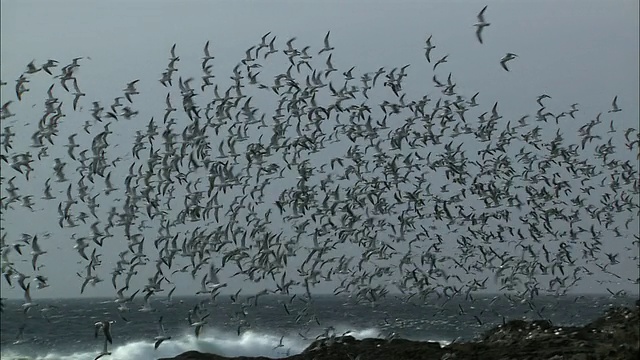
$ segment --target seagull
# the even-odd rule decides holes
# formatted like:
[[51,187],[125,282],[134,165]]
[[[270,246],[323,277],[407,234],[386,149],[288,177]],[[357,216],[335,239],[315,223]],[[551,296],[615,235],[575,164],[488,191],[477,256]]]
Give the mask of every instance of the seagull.
[[141,80],[137,79],[133,81],[128,83],[126,88],[124,90],[125,94],[125,98],[130,102],[128,103],[132,103],[131,96],[139,94],[139,93],[135,87],[135,85]]
[[429,63],[431,62],[430,58],[430,54],[433,49],[437,47],[431,43],[432,35],[430,35],[426,41],[425,52],[426,50],[425,54],[426,58]]
[[30,308],[39,305],[34,303],[33,304],[30,294],[30,283],[26,286],[24,295],[25,299],[25,303],[22,304],[23,312],[26,314]]
[[[27,291],[27,287],[25,284],[25,280],[31,277],[18,272],[16,276],[17,277],[17,281],[20,287],[25,291]],[[26,301],[30,302],[31,301],[30,298]]]
[[35,235],[32,240],[32,250],[31,255],[33,255],[32,262],[33,270],[36,270],[36,264],[38,257],[39,256],[48,252],[42,251],[38,245],[37,242],[37,235]]
[[111,324],[112,324],[116,322],[113,320],[102,320],[104,321],[99,321],[94,324],[95,330],[95,338],[99,337],[98,336],[98,331],[101,329],[103,332],[107,341],[112,344],[112,337],[110,327],[111,329]]
[[115,300],[116,303],[123,303],[132,302],[134,297],[135,297],[140,290],[141,289],[139,289],[132,294],[132,295],[128,297],[124,297],[123,292],[129,288],[126,286],[117,291],[117,296],[118,296]]
[[484,18],[484,13],[487,8],[487,6],[485,6],[478,14],[477,16],[478,22],[473,25],[477,27],[476,34],[478,40],[482,45],[483,41],[481,35],[483,28],[490,25],[490,23],[487,23]]
[[617,112],[621,111],[617,104],[617,96],[615,96],[612,102],[612,109],[608,111],[610,113]]
[[148,291],[146,295],[144,297],[144,305],[137,311],[144,312],[155,312],[155,308],[151,307],[149,300],[150,297],[153,293],[153,291]]
[[28,74],[32,74],[36,73],[42,69],[36,67],[34,64],[35,59],[27,65],[27,69],[26,73]]
[[474,94],[468,102],[469,107],[474,107],[478,106],[477,101],[476,103],[476,98],[479,94],[479,92],[478,92]]
[[209,275],[210,283],[214,285],[218,285],[221,284],[218,277],[217,276],[217,272],[214,264],[211,264],[210,267],[209,271]]
[[320,50],[318,54],[322,54],[323,52],[328,51],[334,50],[334,47],[331,47],[329,43],[329,39],[330,31],[328,31],[324,38],[324,48]]
[[171,55],[170,60],[172,63],[176,61],[179,61],[180,59],[175,53],[175,49],[177,44],[175,43],[174,42],[170,51]]
[[201,318],[197,321],[196,322],[192,321],[192,313],[191,310],[188,314],[188,320],[190,325],[195,327],[195,333],[196,337],[199,337],[199,335],[203,326],[207,323],[206,318],[211,314],[207,314]]
[[43,64],[42,66],[42,70],[43,70],[50,75],[52,75],[51,71],[49,69],[52,67],[56,67],[58,62],[58,61],[50,59],[49,59],[46,64]]
[[439,64],[447,62],[448,54],[447,54],[435,63],[433,68],[434,72],[436,68]]
[[501,66],[507,71],[509,71],[509,70],[506,65],[507,62],[516,58],[518,56],[515,54],[511,53],[507,53],[500,61]]
[[537,97],[537,103],[542,107],[544,107],[543,103],[542,105],[542,100],[548,98],[550,99],[551,98],[550,96],[546,94],[542,94]]
[[204,55],[202,64],[202,68],[205,69],[209,60],[213,60],[215,56],[211,56],[209,50],[209,45],[210,41],[207,41],[204,47]]
[[161,316],[160,316],[158,324],[159,324],[159,335],[154,338],[155,341],[154,348],[157,349],[163,341],[171,339],[171,336],[167,336],[164,328],[162,322],[163,317]]
[[47,284],[48,278],[45,277],[41,275],[37,275],[35,279],[32,281],[36,281],[37,283],[37,289],[41,289],[49,286],[48,282]]
[[284,347],[283,341],[284,337],[284,334],[280,339],[278,345],[277,345],[272,349],[274,350],[281,347]]
[[74,84],[75,93],[73,93],[74,97],[73,104],[73,108],[76,112],[79,100],[82,96],[83,96],[87,95],[81,91],[78,86],[77,79],[75,78],[73,78],[74,81],[73,86]]
[[9,105],[14,101],[10,100],[8,101],[2,105],[2,107],[0,111],[0,119],[5,119],[16,115],[9,111]]
[[21,101],[22,95],[26,92],[30,90],[24,86],[24,84],[29,82],[29,80],[22,74],[18,80],[16,80],[16,94],[19,101]]

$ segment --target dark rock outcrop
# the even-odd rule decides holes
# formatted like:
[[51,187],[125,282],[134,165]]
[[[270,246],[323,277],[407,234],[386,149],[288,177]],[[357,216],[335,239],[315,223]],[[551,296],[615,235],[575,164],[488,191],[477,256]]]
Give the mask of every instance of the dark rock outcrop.
[[[633,309],[625,308],[612,308],[602,317],[584,326],[554,326],[548,321],[532,321],[514,320],[490,330],[476,341],[464,343],[456,343],[443,347],[434,342],[423,342],[400,339],[369,339],[357,340],[350,336],[339,337],[317,340],[301,353],[284,359],[291,360],[375,360],[393,359],[422,360],[442,360],[493,359],[499,360],[518,359],[636,359],[640,358],[640,324],[639,307]],[[266,357],[243,357],[229,358],[221,356],[190,351],[167,360],[213,360],[244,359],[271,360]]]

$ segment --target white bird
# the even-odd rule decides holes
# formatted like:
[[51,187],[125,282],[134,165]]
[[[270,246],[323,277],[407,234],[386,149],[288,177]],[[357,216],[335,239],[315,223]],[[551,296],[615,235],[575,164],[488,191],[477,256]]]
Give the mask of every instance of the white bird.
[[199,337],[199,335],[204,325],[207,324],[206,319],[210,314],[206,314],[206,315],[199,319],[199,321],[192,321],[192,314],[191,310],[188,314],[188,320],[190,324],[190,325],[195,327],[195,333],[196,337]]
[[205,56],[203,58],[202,67],[204,70],[207,66],[207,62],[214,59],[214,56],[211,55],[209,51],[209,41],[207,41],[204,47],[204,54]]
[[139,81],[139,79],[137,79],[133,81],[128,83],[126,88],[123,90],[125,93],[125,98],[130,102],[128,103],[132,103],[131,96],[139,94],[140,93],[136,90],[135,86]]
[[33,302],[30,295],[30,282],[26,287],[24,293],[25,301],[22,305],[23,312],[26,314],[30,308],[31,308],[38,305],[34,303]]
[[117,291],[117,296],[118,296],[115,300],[116,303],[123,303],[132,302],[134,297],[135,297],[140,290],[141,289],[139,289],[130,296],[128,297],[124,297],[123,292],[128,289],[127,288],[126,286]]
[[48,252],[42,251],[38,245],[37,242],[37,235],[35,235],[32,240],[32,250],[31,255],[33,256],[32,261],[33,270],[35,271],[36,269],[36,263],[39,256]]
[[98,330],[102,330],[105,336],[105,339],[110,343],[112,343],[111,324],[115,323],[115,321],[113,320],[102,320],[104,321],[99,321],[94,324],[95,330],[95,338],[99,337],[98,336]]
[[436,68],[439,64],[447,62],[448,54],[446,55],[437,61],[434,65],[433,70],[435,71]]
[[155,341],[154,348],[157,349],[163,341],[171,339],[171,336],[167,336],[164,328],[162,322],[163,317],[161,316],[160,316],[158,324],[159,324],[159,335],[154,338]]
[[225,287],[228,285],[225,283],[221,283],[217,275],[217,271],[214,265],[212,264],[211,263],[209,274],[209,280],[208,284],[210,287],[208,291],[212,293],[217,290],[223,287]]
[[484,13],[487,8],[487,6],[486,6],[478,13],[477,17],[478,21],[474,26],[477,27],[476,31],[476,35],[480,43],[482,44],[483,42],[481,35],[482,31],[485,27],[490,25],[490,23],[487,23],[484,18]]
[[474,107],[478,106],[477,102],[476,101],[476,97],[478,96],[479,92],[475,93],[468,102],[469,107]]
[[430,58],[430,54],[433,49],[437,47],[431,43],[432,35],[430,35],[426,41],[425,52],[425,54],[426,58],[429,63],[431,62]]
[[284,334],[280,339],[278,345],[277,345],[272,349],[274,350],[281,347],[284,347],[283,341],[284,337]]
[[[15,276],[17,279],[17,281],[21,288],[25,291],[27,290],[27,286],[25,284],[25,280],[31,277],[18,272]],[[5,254],[7,253],[2,253]],[[30,302],[30,299],[29,300]]]
[[46,63],[42,65],[42,69],[50,75],[52,75],[51,71],[49,69],[57,66],[58,61],[56,60],[49,59]]
[[509,71],[509,70],[506,65],[507,62],[512,60],[516,58],[518,56],[515,54],[511,53],[507,53],[500,61],[501,66],[507,71]]
[[144,305],[137,311],[144,312],[154,312],[155,310],[155,308],[151,307],[149,300],[150,297],[153,292],[154,291],[148,291],[144,298]]
[[37,289],[42,289],[49,286],[48,282],[47,284],[48,278],[45,277],[41,275],[37,275],[35,279],[32,281],[36,281],[37,283]]
[[10,100],[3,104],[2,108],[0,110],[0,119],[5,119],[16,115],[9,111],[9,106],[13,101]]
[[331,47],[329,43],[329,38],[330,32],[329,30],[324,38],[324,48],[320,50],[318,54],[320,54],[326,51],[329,51],[334,50],[334,47]]
[[617,96],[615,96],[612,102],[612,109],[608,111],[610,113],[617,112],[621,111],[617,104]]

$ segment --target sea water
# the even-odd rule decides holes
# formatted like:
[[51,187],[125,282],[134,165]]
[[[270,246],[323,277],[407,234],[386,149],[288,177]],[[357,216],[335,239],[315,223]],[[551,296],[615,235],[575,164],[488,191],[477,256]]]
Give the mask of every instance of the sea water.
[[[101,352],[104,341],[102,333],[95,339],[94,322],[102,320],[116,320],[112,327],[113,344],[108,346],[112,354],[107,359],[155,359],[163,357],[172,357],[189,350],[213,353],[225,356],[265,356],[280,358],[302,352],[316,337],[347,334],[359,338],[386,338],[397,337],[426,341],[436,341],[445,344],[455,341],[471,340],[505,320],[547,318],[555,324],[572,325],[586,324],[604,313],[610,306],[631,305],[636,298],[615,298],[604,296],[589,296],[539,297],[530,301],[513,302],[502,295],[476,295],[473,302],[462,299],[432,299],[403,301],[392,294],[374,304],[357,302],[352,298],[328,295],[315,295],[311,303],[302,301],[301,297],[261,296],[256,304],[246,298],[240,298],[234,304],[228,295],[219,295],[213,303],[200,306],[210,313],[203,331],[197,339],[187,319],[188,312],[208,297],[175,297],[170,304],[158,300],[152,303],[156,311],[148,313],[138,312],[142,299],[135,299],[130,312],[119,314],[113,299],[62,299],[38,300],[39,306],[31,309],[25,316],[20,307],[21,300],[5,300],[0,324],[1,359],[49,359],[72,360],[93,359]],[[158,320],[162,316],[166,334],[173,337],[154,349],[154,337],[158,335]],[[15,341],[20,328],[24,325],[22,341]],[[44,316],[39,309],[54,305]],[[243,303],[252,302],[252,306],[241,307]]]

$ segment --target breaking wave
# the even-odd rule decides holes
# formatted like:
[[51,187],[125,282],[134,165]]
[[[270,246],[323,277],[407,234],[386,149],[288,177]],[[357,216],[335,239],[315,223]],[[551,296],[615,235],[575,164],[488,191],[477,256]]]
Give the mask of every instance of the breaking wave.
[[[264,356],[274,358],[281,358],[301,353],[311,344],[314,338],[303,339],[299,334],[290,334],[283,337],[282,336],[248,330],[239,336],[235,333],[221,331],[213,328],[208,328],[198,339],[192,333],[186,333],[163,342],[158,349],[154,349],[154,343],[148,340],[131,341],[120,345],[114,340],[114,345],[110,346],[111,356],[100,358],[108,360],[125,360],[138,359],[142,360],[174,357],[182,353],[193,350],[206,353],[212,353],[228,357],[247,356]],[[3,348],[0,357],[4,360],[93,360],[100,352],[99,346],[87,352],[47,353],[44,349],[40,351],[28,348],[29,343],[18,345],[13,345],[9,348]],[[339,336],[344,334],[353,336],[358,339],[381,337],[380,329],[373,328],[349,331],[346,327],[336,326],[335,333]],[[36,355],[24,355],[27,353],[36,353]],[[447,341],[440,341],[443,345]]]

